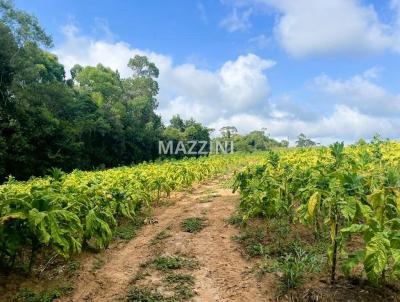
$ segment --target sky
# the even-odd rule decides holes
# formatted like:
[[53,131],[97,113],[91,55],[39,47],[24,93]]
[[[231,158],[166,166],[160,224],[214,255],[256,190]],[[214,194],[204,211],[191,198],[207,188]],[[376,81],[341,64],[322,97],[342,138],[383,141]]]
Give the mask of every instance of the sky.
[[48,0],[15,0],[16,7],[34,14],[48,33],[53,37],[54,47],[49,50],[56,54],[68,71],[74,64],[93,65],[100,63],[119,71],[123,77],[130,77],[127,61],[136,54],[148,56],[160,69],[159,84],[160,88],[158,112],[166,123],[176,113],[187,119],[191,117],[217,130],[224,126],[236,126],[240,133],[264,129],[274,138],[294,140],[300,132],[323,144],[339,140],[350,143],[361,138],[369,139],[378,132],[383,138],[400,138],[400,0],[196,0],[141,1],[113,0],[58,1]]

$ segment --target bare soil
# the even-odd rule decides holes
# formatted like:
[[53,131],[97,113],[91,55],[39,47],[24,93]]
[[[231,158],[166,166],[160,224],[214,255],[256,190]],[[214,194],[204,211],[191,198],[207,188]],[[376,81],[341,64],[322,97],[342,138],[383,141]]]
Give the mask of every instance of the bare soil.
[[[140,271],[140,264],[150,260],[159,254],[183,255],[198,259],[200,268],[191,272],[195,279],[194,290],[196,294],[191,301],[273,301],[274,292],[268,293],[251,271],[252,265],[242,257],[237,243],[232,240],[232,236],[237,234],[238,230],[225,221],[235,212],[239,199],[238,195],[223,187],[224,178],[221,178],[195,188],[189,192],[176,194],[166,203],[170,206],[156,208],[153,217],[149,223],[140,230],[135,238],[128,242],[112,247],[104,252],[102,258],[105,263],[98,269],[93,272],[93,259],[87,259],[77,277],[75,288],[71,295],[63,297],[60,301],[114,301],[123,300],[130,285],[134,283],[133,279]],[[185,219],[192,217],[204,217],[206,221],[206,227],[197,233],[184,232],[181,227],[181,222]],[[154,243],[155,235],[164,230],[168,230],[169,237]]]

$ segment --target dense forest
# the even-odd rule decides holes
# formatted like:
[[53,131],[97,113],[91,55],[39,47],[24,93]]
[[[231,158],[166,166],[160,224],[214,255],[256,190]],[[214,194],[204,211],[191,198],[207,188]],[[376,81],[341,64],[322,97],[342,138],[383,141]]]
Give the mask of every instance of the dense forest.
[[[96,66],[85,66],[75,65],[70,71],[71,78],[55,55],[49,51],[53,45],[51,37],[44,31],[35,17],[14,8],[11,1],[0,0],[0,179],[4,180],[9,174],[19,179],[26,179],[31,176],[46,175],[54,166],[66,171],[77,169],[94,169],[118,166],[152,160],[158,157],[158,140],[209,140],[212,130],[191,119],[186,121],[177,116],[173,117],[168,127],[164,126],[156,110],[158,105],[157,98],[159,69],[146,57],[137,55],[126,62],[132,71],[130,78],[122,78],[118,72],[100,64]],[[259,131],[245,136],[235,135],[236,150],[249,151],[282,145]]]

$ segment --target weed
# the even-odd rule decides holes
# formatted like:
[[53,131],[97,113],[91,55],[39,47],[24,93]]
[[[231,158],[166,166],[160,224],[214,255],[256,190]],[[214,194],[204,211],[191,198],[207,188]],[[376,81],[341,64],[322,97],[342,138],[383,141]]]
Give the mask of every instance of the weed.
[[151,275],[150,274],[149,272],[140,270],[132,279],[131,281],[134,283],[140,280],[142,280],[146,278],[146,277]]
[[131,302],[129,301],[142,302],[171,302],[176,300],[172,298],[167,298],[165,297],[155,289],[151,288],[140,288],[136,286],[132,286],[129,290],[127,295],[126,297],[126,301]]
[[195,284],[195,280],[193,276],[188,274],[170,273],[164,277],[163,280],[164,283],[171,284],[180,285],[184,284],[189,285],[193,285]]
[[234,214],[230,217],[228,219],[228,223],[232,225],[241,225],[243,222],[242,216],[240,214],[236,213]]
[[193,218],[188,218],[183,221],[182,220],[181,226],[182,228],[185,232],[194,233],[200,232],[202,229],[206,227],[206,219],[202,217],[191,217]]
[[157,234],[150,242],[151,245],[154,245],[167,238],[172,237],[172,234],[167,230],[163,230]]
[[129,221],[122,224],[116,227],[114,231],[114,237],[125,240],[130,240],[136,235],[136,231],[141,228],[144,224],[144,218],[142,217],[138,217],[133,221]]
[[92,268],[91,271],[93,272],[100,269],[104,266],[105,262],[104,260],[99,258],[95,258],[92,264]]
[[220,194],[210,190],[209,192],[208,190],[208,193],[202,196],[198,199],[200,203],[205,203],[212,202],[214,198],[219,197],[222,195]]
[[320,251],[320,247],[309,247],[301,245],[297,240],[286,246],[286,249],[282,255],[274,259],[269,256],[266,256],[257,269],[257,273],[261,275],[267,273],[278,272],[280,281],[281,283],[279,289],[281,295],[286,294],[288,290],[295,288],[302,284],[304,277],[309,273],[320,272],[326,260],[322,251]]
[[193,289],[193,287],[195,283],[195,279],[192,275],[175,273],[171,273],[167,275],[161,280],[165,283],[165,284],[172,288],[175,294],[174,296],[179,300],[185,300],[189,299],[195,295],[195,293]]
[[280,279],[281,284],[280,289],[281,293],[286,293],[290,289],[296,288],[301,284],[303,275],[305,268],[305,259],[298,258],[290,254],[288,254],[279,260],[279,267],[282,272]]
[[50,302],[56,299],[61,297],[63,293],[69,292],[68,288],[55,289],[47,290],[39,292],[35,292],[31,289],[27,288],[23,288],[17,293],[16,298],[17,301],[26,302]]
[[118,226],[115,230],[114,232],[114,236],[117,238],[125,240],[131,240],[135,235],[136,231],[134,227],[132,226]]
[[163,271],[179,269],[184,268],[193,269],[198,268],[199,264],[197,260],[196,259],[180,257],[181,256],[158,256],[151,262],[155,264],[156,269]]
[[233,239],[238,241],[242,243],[245,249],[244,253],[247,258],[251,258],[264,255],[268,253],[268,248],[264,245],[265,235],[265,231],[261,228],[252,229],[254,228],[249,228],[244,230],[241,234],[234,236]]
[[80,262],[75,260],[70,260],[67,265],[67,269],[68,273],[72,274],[79,269],[80,265]]
[[196,292],[194,291],[192,286],[184,285],[183,285],[175,288],[175,293],[174,297],[176,300],[183,301],[187,300],[195,296],[196,294]]

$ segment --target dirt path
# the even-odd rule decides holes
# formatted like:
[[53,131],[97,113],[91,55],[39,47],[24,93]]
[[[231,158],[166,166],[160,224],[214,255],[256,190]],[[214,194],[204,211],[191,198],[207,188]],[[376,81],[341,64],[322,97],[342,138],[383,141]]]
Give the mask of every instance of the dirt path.
[[[133,278],[140,269],[140,264],[151,259],[158,253],[190,255],[198,260],[200,265],[198,269],[192,272],[195,279],[194,289],[197,295],[193,297],[191,301],[271,301],[272,295],[268,295],[251,272],[251,266],[240,254],[237,243],[232,240],[232,236],[239,231],[225,221],[234,213],[238,200],[238,195],[232,194],[230,190],[223,187],[219,179],[197,187],[190,193],[182,193],[172,198],[173,205],[157,208],[154,214],[154,218],[158,223],[147,225],[140,230],[135,238],[128,242],[108,249],[104,254],[105,264],[93,273],[93,262],[89,261],[83,264],[82,270],[79,274],[75,289],[72,295],[61,301],[117,301],[123,298]],[[198,233],[189,233],[182,231],[180,224],[183,219],[199,216],[207,218],[207,226]],[[153,237],[167,228],[170,236],[164,239],[161,246],[151,244]]]

